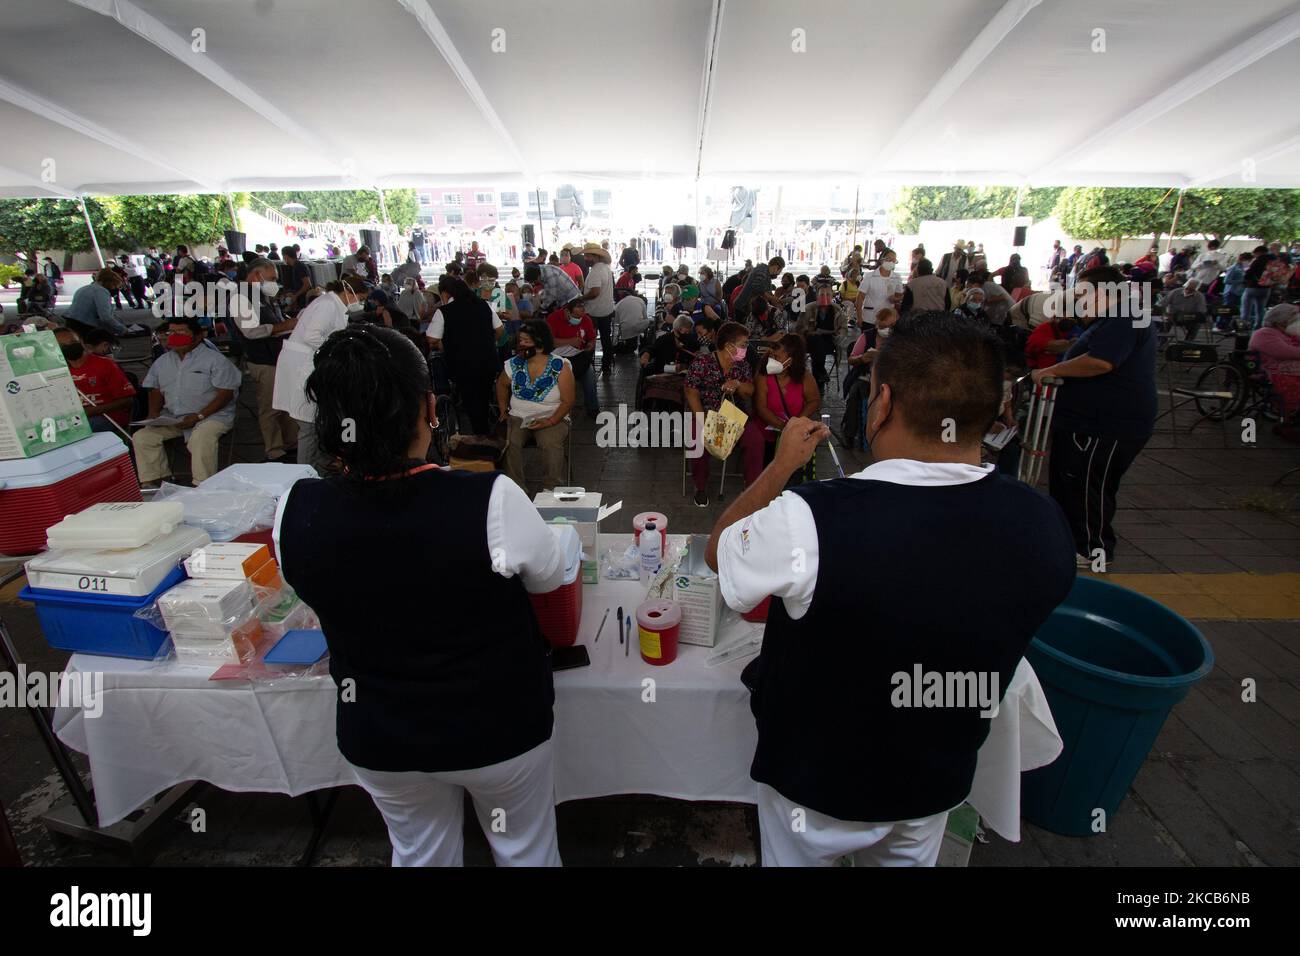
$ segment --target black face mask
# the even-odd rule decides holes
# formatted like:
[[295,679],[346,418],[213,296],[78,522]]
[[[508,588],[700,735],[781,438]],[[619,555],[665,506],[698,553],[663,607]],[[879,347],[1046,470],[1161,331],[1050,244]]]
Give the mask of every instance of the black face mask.
[[522,347],[517,350],[518,356],[525,360],[529,360],[537,354],[537,349],[534,345],[530,347]]
[[70,362],[74,362],[79,360],[85,355],[85,348],[82,343],[65,346],[61,346],[61,350],[66,360]]

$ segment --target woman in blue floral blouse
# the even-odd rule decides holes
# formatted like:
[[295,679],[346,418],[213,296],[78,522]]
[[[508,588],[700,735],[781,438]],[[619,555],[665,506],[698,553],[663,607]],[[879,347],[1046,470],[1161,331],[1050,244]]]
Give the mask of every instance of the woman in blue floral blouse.
[[545,322],[528,322],[521,327],[516,337],[514,355],[507,360],[497,382],[497,394],[502,420],[508,422],[508,437],[505,462],[505,473],[526,491],[523,463],[523,447],[528,435],[532,435],[543,455],[544,489],[548,490],[566,484],[567,466],[567,439],[570,427],[568,414],[575,401],[575,384],[571,366],[567,359],[551,355],[553,337]]

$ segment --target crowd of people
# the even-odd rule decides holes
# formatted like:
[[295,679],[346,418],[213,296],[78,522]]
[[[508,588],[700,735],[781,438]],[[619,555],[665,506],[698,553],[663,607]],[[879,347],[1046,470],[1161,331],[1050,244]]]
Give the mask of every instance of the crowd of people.
[[[1090,273],[1133,287],[1148,285],[1161,323],[1190,337],[1207,327],[1254,329],[1250,344],[1290,409],[1300,408],[1292,324],[1268,308],[1296,300],[1300,257],[1276,241],[1229,261],[1217,241],[1113,265],[1104,249],[1054,244],[1047,264],[1050,288],[1037,291],[1019,253],[992,269],[980,243],[958,240],[934,264],[922,245],[910,250],[906,268],[884,239],[851,247],[839,262],[796,273],[779,254],[756,266],[749,260],[725,279],[711,266],[662,265],[654,278],[642,274],[640,242],[612,249],[609,240],[565,244],[555,252],[526,243],[507,276],[474,240],[452,254],[436,280],[425,281],[428,242],[410,242],[405,261],[385,270],[365,243],[335,262],[338,278],[319,285],[298,244],[257,246],[237,257],[220,245],[211,260],[192,254],[188,246],[121,255],[77,291],[61,317],[51,310],[63,275],[49,257],[26,277],[21,308],[53,325],[66,326],[92,358],[104,358],[127,331],[119,306],[148,307],[188,283],[236,288],[254,283],[262,294],[225,321],[197,316],[197,328],[160,329],[158,346],[190,336],[230,365],[203,362],[211,386],[202,395],[135,410],[142,418],[207,422],[204,428],[153,423],[137,433],[137,443],[159,443],[179,426],[191,448],[194,477],[205,477],[233,405],[213,403],[247,378],[253,385],[266,459],[307,461],[324,473],[332,463],[320,451],[304,386],[314,355],[329,335],[357,321],[382,324],[408,337],[430,364],[432,376],[462,415],[457,430],[500,439],[505,472],[523,486],[522,447],[533,441],[543,450],[546,488],[568,475],[567,440],[574,413],[599,414],[598,378],[609,378],[621,353],[638,356],[638,389],[651,403],[706,415],[730,399],[751,414],[739,441],[744,479],[750,483],[771,458],[781,422],[820,407],[831,377],[842,368],[843,440],[850,446],[864,446],[860,400],[869,387],[871,363],[894,323],[915,313],[949,312],[985,326],[1002,340],[1011,374],[1071,365],[1089,325],[1072,309],[1052,309]],[[131,388],[153,387],[109,376],[99,369],[89,393],[122,400]],[[709,461],[703,455],[691,465],[697,506],[708,506]],[[999,450],[1004,469],[1014,473],[1021,446],[1015,438]],[[111,427],[97,404],[88,404],[95,427]],[[1000,412],[994,430],[1013,420]]]
[[[241,388],[253,396],[266,459],[312,464],[322,480],[298,482],[281,503],[277,538],[284,578],[322,619],[335,681],[353,680],[359,703],[339,708],[338,745],[389,826],[395,865],[459,863],[464,792],[478,809],[502,807],[512,823],[503,831],[483,826],[497,863],[558,864],[551,761],[552,689],[547,649],[526,596],[555,588],[565,562],[527,494],[522,449],[531,441],[541,450],[544,489],[569,484],[568,442],[578,412],[599,412],[599,385],[625,359],[643,407],[688,410],[694,423],[732,402],[748,414],[737,440],[744,489],[715,524],[707,551],[729,605],[743,612],[772,597],[762,653],[744,673],[760,723],[754,766],[764,862],[814,866],[848,855],[867,863],[934,864],[948,811],[966,797],[987,722],[958,709],[927,728],[864,690],[912,667],[915,634],[925,634],[934,667],[995,672],[1005,688],[1035,631],[1069,590],[1075,570],[1115,560],[1114,520],[1121,480],[1152,434],[1157,414],[1156,360],[1162,330],[1198,334],[1190,322],[1240,324],[1291,414],[1300,408],[1300,324],[1292,253],[1273,243],[1231,263],[1216,245],[1114,266],[1103,250],[1053,248],[1052,288],[1036,291],[1019,254],[993,270],[979,245],[957,242],[935,264],[920,246],[906,260],[882,239],[801,271],[776,254],[722,276],[711,266],[666,265],[645,277],[639,248],[594,241],[522,250],[517,262],[495,266],[476,242],[454,252],[433,279],[415,248],[387,272],[364,243],[337,261],[337,276],[319,285],[296,243],[201,259],[182,245],[171,255],[122,256],[76,293],[64,314],[49,316],[95,429],[128,427],[142,484],[169,477],[166,441],[184,439],[195,482],[217,471],[219,442],[233,428]],[[155,333],[155,355],[142,381],[132,381],[112,359],[118,339],[131,334],[114,300],[147,306],[190,283],[228,291],[223,315],[168,314]],[[988,439],[1022,424],[1019,396],[1050,378],[1060,382],[1050,442],[1048,498],[1016,480],[1019,442]],[[818,481],[815,449],[832,434],[820,418],[833,386],[844,403],[839,440],[869,450],[874,464],[844,481]],[[864,610],[881,623],[869,644],[853,644],[828,685],[800,681],[817,634],[836,633]],[[461,431],[498,442],[502,470],[486,473],[438,468],[440,416],[453,413]],[[338,589],[334,554],[371,554],[377,570],[356,587]],[[987,639],[973,651],[952,606],[992,608]],[[1133,322],[1128,293],[1143,282],[1156,289],[1158,322]],[[690,459],[695,504],[709,506],[710,455]],[[926,574],[949,581],[949,602],[927,601]],[[897,558],[925,540],[925,575]],[[878,740],[870,762],[843,759],[865,739]],[[441,609],[436,641],[423,636],[430,601]],[[792,808],[807,810],[808,833],[790,831]],[[61,277],[42,273],[30,282],[33,292]],[[892,600],[910,609],[905,618],[883,612]],[[791,546],[812,557],[792,567]],[[877,760],[904,772],[872,773]],[[493,606],[489,623],[470,608]]]

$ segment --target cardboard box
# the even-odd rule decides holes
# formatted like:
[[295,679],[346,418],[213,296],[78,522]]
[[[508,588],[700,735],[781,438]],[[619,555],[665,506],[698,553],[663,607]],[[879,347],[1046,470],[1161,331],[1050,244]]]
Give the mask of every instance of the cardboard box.
[[452,457],[450,461],[450,468],[453,470],[462,470],[476,472],[494,472],[496,469],[494,462],[485,460],[467,459],[463,459]]
[[89,437],[92,432],[66,362],[53,332],[44,331],[0,336],[0,460],[29,458]]
[[195,550],[184,562],[188,575],[194,579],[213,579],[232,580],[253,579],[271,559],[270,549],[265,544],[236,542],[221,542],[210,544]]
[[534,505],[545,521],[553,522],[557,517],[575,525],[584,550],[590,559],[597,555],[599,527],[601,520],[621,509],[622,501],[603,507],[601,492],[589,492],[581,488],[558,488],[550,492],[539,493],[534,499]]
[[673,579],[672,599],[681,608],[682,618],[679,634],[680,643],[711,647],[716,645],[722,613],[723,602],[719,577],[707,567],[704,557],[709,535],[690,535],[687,554]]

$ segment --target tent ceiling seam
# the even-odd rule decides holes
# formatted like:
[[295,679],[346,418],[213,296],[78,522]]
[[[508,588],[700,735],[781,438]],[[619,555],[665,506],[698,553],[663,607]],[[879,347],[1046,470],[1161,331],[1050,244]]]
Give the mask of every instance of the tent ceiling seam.
[[449,34],[426,0],[396,0],[417,21],[426,35],[438,50],[489,126],[498,134],[519,166],[519,173],[527,181],[534,179],[533,166],[525,157],[466,62],[460,54]]
[[[1228,50],[1172,85],[1140,100],[1140,108],[1127,107],[1117,118],[1079,144],[1070,147],[1036,168],[1027,178],[1033,178],[1087,156],[1109,142],[1149,124],[1300,37],[1300,10],[1296,10],[1260,31],[1247,40]],[[1181,183],[1184,187],[1197,178],[1184,172]]]
[[304,127],[247,84],[240,80],[223,67],[209,53],[197,54],[192,51],[190,42],[180,36],[155,17],[128,0],[66,0],[71,3],[114,20],[124,28],[162,51],[253,111],[272,124],[290,134],[341,170],[345,178],[373,182],[375,178],[371,173],[337,158],[344,152]]

